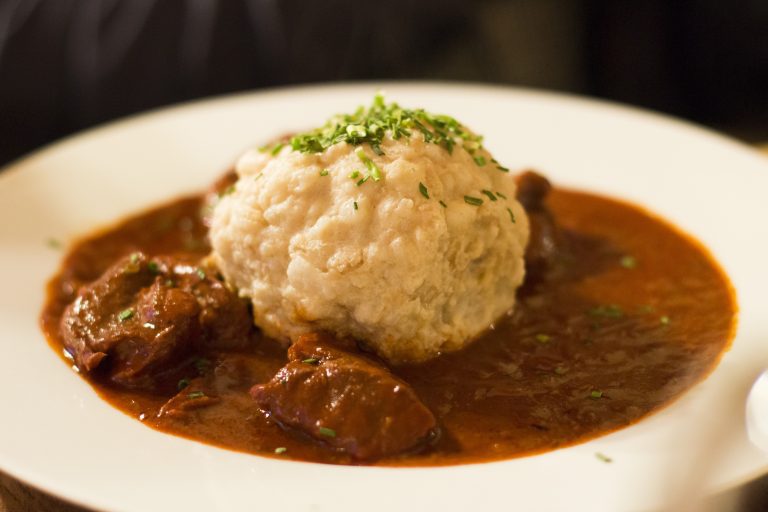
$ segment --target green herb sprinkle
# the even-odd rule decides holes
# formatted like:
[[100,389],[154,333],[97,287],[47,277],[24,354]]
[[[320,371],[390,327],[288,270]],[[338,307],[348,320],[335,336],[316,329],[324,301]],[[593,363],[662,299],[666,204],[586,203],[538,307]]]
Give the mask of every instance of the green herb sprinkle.
[[[370,106],[358,108],[354,113],[336,115],[330,119],[321,127],[292,137],[290,143],[293,150],[305,153],[319,153],[337,143],[344,142],[356,146],[368,144],[376,155],[384,155],[381,145],[386,134],[395,140],[411,136],[414,131],[421,133],[426,142],[438,145],[450,153],[457,144],[472,153],[482,148],[482,137],[471,133],[460,123],[450,116],[430,113],[422,109],[404,109],[396,103],[387,103],[381,94],[377,94]],[[371,170],[372,176],[376,182],[380,177]]]
[[336,431],[330,428],[324,427],[319,427],[319,433],[324,436],[333,438],[336,437]]
[[475,206],[479,206],[483,204],[483,200],[479,198],[471,196],[466,196],[465,194],[464,199],[464,201],[468,204]]
[[493,202],[497,201],[497,197],[491,191],[483,189],[485,190],[480,191],[485,195]]
[[118,314],[118,319],[120,322],[124,322],[128,320],[133,317],[135,313],[133,309],[132,308],[128,308],[123,310]]
[[623,268],[628,269],[633,269],[637,267],[637,259],[634,257],[630,255],[625,255],[627,256],[623,256],[620,260],[620,264]]

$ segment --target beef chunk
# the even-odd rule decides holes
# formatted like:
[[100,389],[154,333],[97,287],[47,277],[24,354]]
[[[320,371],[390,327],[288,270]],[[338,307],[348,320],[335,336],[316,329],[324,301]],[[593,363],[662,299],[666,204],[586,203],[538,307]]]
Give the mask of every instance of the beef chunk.
[[92,372],[99,368],[107,373],[114,383],[131,388],[152,387],[155,375],[177,363],[193,350],[210,347],[235,348],[249,343],[252,324],[247,305],[221,282],[211,276],[213,272],[186,262],[168,257],[150,259],[140,252],[124,258],[111,267],[96,281],[80,289],[74,302],[67,307],[62,316],[60,327],[64,345],[81,371]]
[[547,196],[551,190],[551,185],[547,179],[533,171],[527,171],[517,176],[517,198],[525,209],[530,221],[530,236],[525,256],[527,279],[537,279],[551,264],[562,242],[561,232],[545,202]]
[[302,336],[288,351],[289,361],[270,382],[252,387],[251,395],[262,409],[284,426],[295,428],[359,460],[375,459],[419,448],[435,431],[436,419],[407,384],[396,377],[384,366],[362,355],[340,347],[325,335],[311,334]]

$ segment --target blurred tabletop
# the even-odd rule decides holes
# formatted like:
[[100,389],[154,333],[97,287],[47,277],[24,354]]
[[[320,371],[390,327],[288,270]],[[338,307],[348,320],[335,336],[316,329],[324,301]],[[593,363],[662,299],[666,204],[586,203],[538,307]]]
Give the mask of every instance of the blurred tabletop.
[[[30,487],[7,475],[0,473],[0,512],[83,512],[87,510],[62,501]],[[768,510],[768,474],[748,484],[744,488],[734,489],[714,498],[706,508],[712,512],[760,512]],[[757,144],[757,148],[768,156],[768,142]]]

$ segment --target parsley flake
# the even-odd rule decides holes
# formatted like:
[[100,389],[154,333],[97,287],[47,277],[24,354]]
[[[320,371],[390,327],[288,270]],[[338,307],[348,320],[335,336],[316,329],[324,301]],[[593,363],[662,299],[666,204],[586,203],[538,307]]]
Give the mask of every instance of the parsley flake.
[[447,208],[447,204],[444,201],[440,200],[439,199],[439,203],[443,208]]
[[623,256],[620,260],[620,264],[623,268],[628,269],[633,269],[637,267],[637,259],[634,257],[630,255],[625,255],[627,256]]
[[311,357],[313,358],[309,358],[302,360],[302,363],[312,365],[317,365],[319,361],[317,358]]
[[287,448],[285,447],[279,447],[274,450],[274,453],[279,455],[287,452]]
[[660,318],[660,323],[665,326],[669,325],[671,322],[671,320],[669,316],[668,316],[665,315]]
[[595,400],[599,399],[603,397],[603,392],[599,390],[592,390],[590,394],[590,398]]
[[505,200],[507,200],[507,196],[502,193],[497,191],[496,194],[499,197]]
[[197,270],[196,268],[196,273],[199,278],[204,280],[205,278],[206,280],[206,273],[202,268],[198,268]]
[[491,191],[483,189],[485,190],[480,191],[485,195],[493,202],[497,201],[497,197]]
[[547,343],[551,340],[551,336],[541,333],[535,336],[536,340],[541,343]]
[[330,428],[324,427],[319,427],[319,433],[324,436],[333,438],[336,437],[336,431]]
[[357,201],[354,201],[353,203],[353,207],[357,212],[358,208],[358,204]]
[[177,384],[177,389],[180,390],[181,390],[187,387],[189,384],[190,383],[188,379],[184,378],[184,379],[179,380]]
[[128,320],[133,317],[135,313],[133,309],[132,308],[128,308],[123,310],[118,314],[118,319],[120,322],[124,322]]
[[605,463],[612,463],[613,459],[599,452],[596,452],[595,455],[597,459]]
[[466,196],[465,194],[464,199],[464,201],[468,204],[475,206],[479,206],[483,204],[483,200],[479,198],[471,196]]
[[329,175],[329,171],[326,167],[319,172],[320,177]]
[[507,211],[508,213],[511,221],[512,223],[516,223],[516,219],[514,214],[512,210],[508,206]]
[[486,163],[486,159],[482,156],[477,156],[473,158],[474,162],[479,166],[485,166],[487,162]]
[[419,182],[419,190],[422,196],[423,196],[427,199],[431,199],[430,198],[427,187],[421,182]]
[[191,399],[197,399],[201,398],[206,397],[205,393],[201,391],[194,391],[196,392],[191,392],[187,394],[187,397]]
[[365,154],[362,147],[358,147],[355,151],[355,153],[361,161],[362,161],[369,171],[369,176],[373,178],[377,182],[382,179],[382,175],[380,170],[376,164]]

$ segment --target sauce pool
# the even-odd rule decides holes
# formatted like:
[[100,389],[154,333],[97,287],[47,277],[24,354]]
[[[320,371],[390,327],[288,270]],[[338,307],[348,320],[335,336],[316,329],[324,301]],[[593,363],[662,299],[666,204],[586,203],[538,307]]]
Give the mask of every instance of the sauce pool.
[[[393,367],[392,372],[410,384],[437,419],[442,434],[429,449],[374,462],[381,465],[426,466],[483,462],[534,454],[588,440],[634,423],[673,401],[712,371],[729,342],[735,326],[736,306],[733,291],[724,273],[703,246],[660,219],[632,205],[591,194],[555,189],[546,200],[563,233],[568,250],[557,254],[545,273],[528,280],[520,292],[515,310],[467,348],[425,363]],[[164,385],[148,392],[121,389],[95,374],[85,376],[102,398],[127,414],[160,431],[235,450],[268,456],[338,464],[355,463],[351,458],[274,423],[256,408],[247,392],[252,385],[268,381],[287,360],[284,347],[264,337],[250,350],[210,352],[204,358],[217,368],[218,401],[179,417],[157,414],[177,390]],[[180,253],[201,258],[210,251],[200,213],[204,203],[202,195],[178,200],[128,219],[113,228],[81,241],[70,250],[58,275],[51,281],[41,321],[52,348],[63,353],[58,321],[80,286],[98,278],[117,258],[138,250],[151,255]]]

